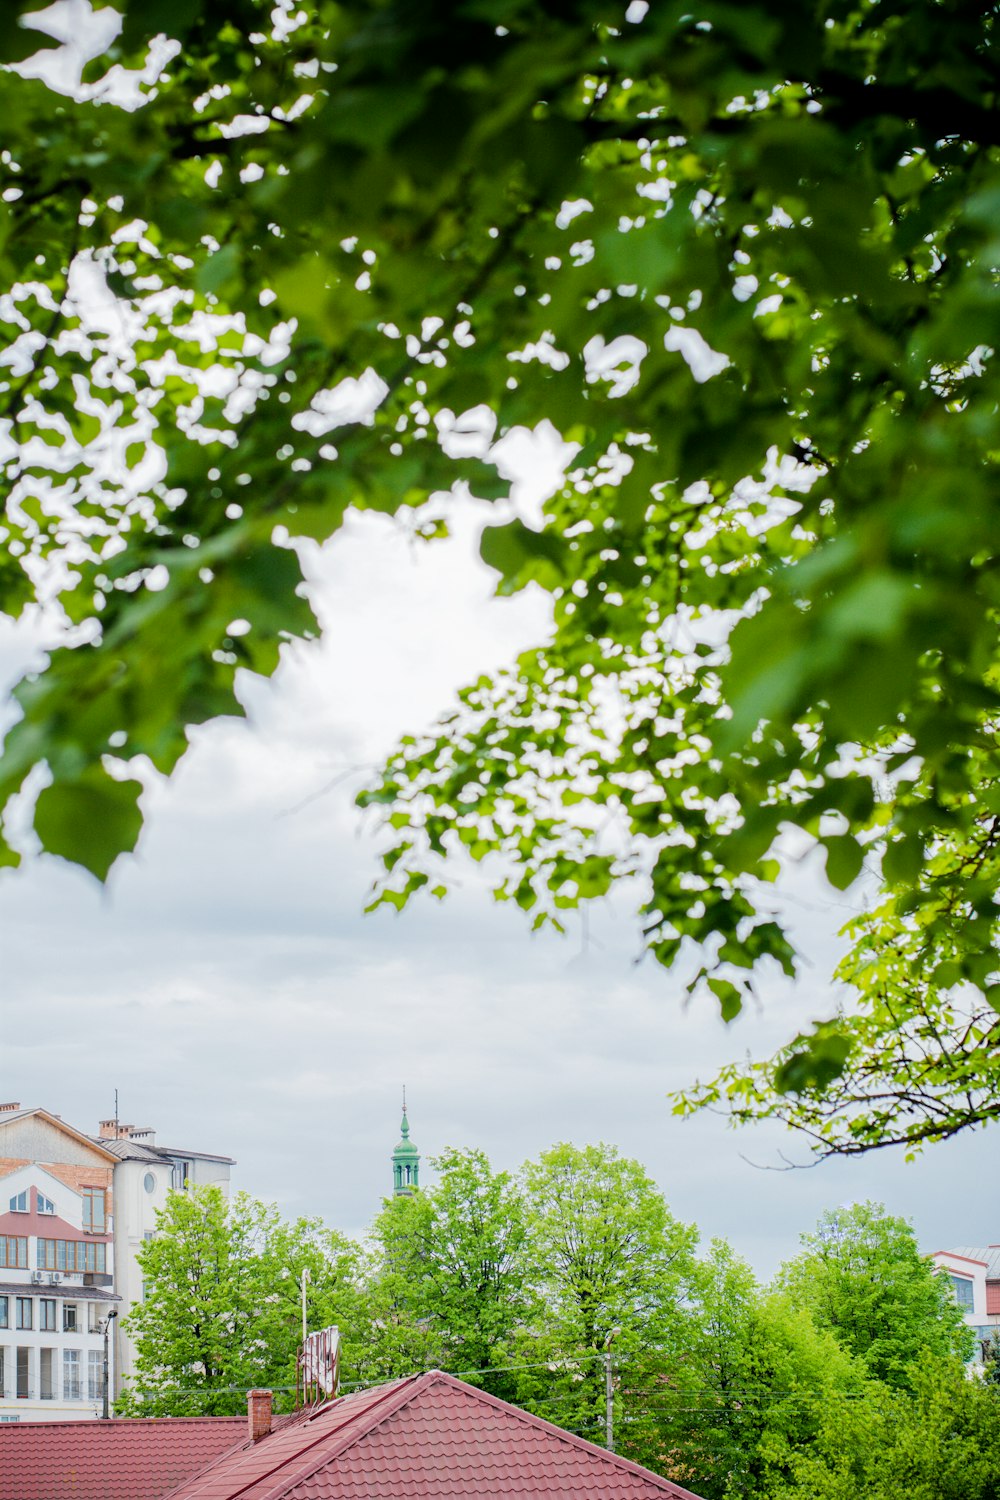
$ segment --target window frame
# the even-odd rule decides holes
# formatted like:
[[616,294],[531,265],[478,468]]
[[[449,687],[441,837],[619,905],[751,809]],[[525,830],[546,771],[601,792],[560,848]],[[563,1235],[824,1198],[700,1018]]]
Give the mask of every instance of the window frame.
[[79,1348],[69,1349],[63,1348],[63,1400],[83,1400],[82,1368]]
[[[56,1349],[50,1346],[45,1346],[39,1349],[38,1371],[39,1375],[39,1400],[55,1401],[57,1395],[56,1384],[57,1372]],[[48,1365],[47,1378],[46,1382],[46,1365]]]
[[107,1249],[105,1241],[90,1239],[71,1240],[55,1239],[39,1236],[36,1241],[36,1268],[40,1270],[67,1272],[73,1274],[87,1273],[107,1274]]
[[[28,1269],[27,1258],[28,1236],[0,1235],[0,1268],[13,1269]],[[12,1260],[11,1246],[14,1247]]]
[[[17,1331],[34,1331],[33,1312],[34,1297],[30,1296],[23,1296],[17,1295],[15,1299],[16,1322],[15,1326]],[[24,1321],[25,1310],[27,1314],[27,1322]]]
[[[106,1191],[103,1187],[85,1186],[81,1188],[82,1206],[82,1225],[84,1233],[105,1233],[107,1220]],[[94,1213],[99,1206],[99,1213]]]
[[103,1350],[89,1349],[88,1353],[87,1368],[87,1402],[100,1402],[103,1397]]

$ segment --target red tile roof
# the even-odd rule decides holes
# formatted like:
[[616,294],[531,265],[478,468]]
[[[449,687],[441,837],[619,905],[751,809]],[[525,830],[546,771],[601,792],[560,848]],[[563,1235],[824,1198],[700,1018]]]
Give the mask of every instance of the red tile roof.
[[195,1477],[180,1483],[164,1500],[372,1500],[576,1500],[697,1500],[689,1491],[446,1374],[434,1371],[347,1396],[305,1413],[255,1444],[224,1455]]
[[0,1423],[0,1500],[142,1500],[153,1500],[247,1437],[247,1417],[84,1420],[80,1421]]

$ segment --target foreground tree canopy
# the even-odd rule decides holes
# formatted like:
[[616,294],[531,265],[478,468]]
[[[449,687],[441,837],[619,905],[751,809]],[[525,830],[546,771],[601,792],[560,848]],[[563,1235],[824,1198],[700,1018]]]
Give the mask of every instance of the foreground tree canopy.
[[504,495],[491,439],[547,420],[572,452],[567,478],[536,528],[503,514],[482,540],[505,593],[532,583],[552,593],[554,635],[504,675],[475,683],[433,734],[407,740],[370,793],[398,830],[380,899],[398,905],[426,886],[447,853],[498,854],[498,889],[545,925],[636,875],[645,945],[667,967],[692,946],[703,956],[691,987],[711,989],[731,1018],[769,970],[798,962],[768,890],[787,851],[818,840],[832,884],[845,889],[868,861],[885,890],[841,970],[859,994],[857,1010],[798,1038],[773,1062],[728,1073],[684,1102],[791,1119],[825,1152],[935,1139],[998,1114],[997,595],[998,57],[994,8],[953,0],[825,0],[804,4],[449,3],[267,4],[246,0],[121,3],[98,10],[81,88],[42,57],[36,0],[20,0],[0,21],[5,140],[0,325],[7,343],[0,400],[5,488],[0,587],[11,616],[40,600],[66,612],[72,634],[16,693],[21,712],[0,757],[0,809],[47,777],[33,810],[41,845],[103,875],[140,832],[140,776],[173,770],[192,724],[239,710],[234,673],[273,671],[282,641],[314,629],[293,540],[330,537],[350,506],[412,512],[414,530],[432,537],[446,525],[448,494]]

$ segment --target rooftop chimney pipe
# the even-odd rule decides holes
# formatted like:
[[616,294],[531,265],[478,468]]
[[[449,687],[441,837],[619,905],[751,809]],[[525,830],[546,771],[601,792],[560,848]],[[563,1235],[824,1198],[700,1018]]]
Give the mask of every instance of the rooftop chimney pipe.
[[255,1442],[271,1432],[273,1397],[272,1392],[267,1389],[250,1389],[247,1394],[248,1428],[250,1441]]

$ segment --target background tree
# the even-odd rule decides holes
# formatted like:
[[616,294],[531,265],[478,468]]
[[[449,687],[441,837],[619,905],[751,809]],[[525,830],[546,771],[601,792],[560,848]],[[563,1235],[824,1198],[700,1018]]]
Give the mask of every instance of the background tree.
[[275,1383],[287,1388],[296,1386],[296,1353],[301,1342],[303,1279],[305,1283],[306,1325],[311,1332],[335,1325],[339,1330],[341,1372],[343,1381],[357,1380],[367,1353],[367,1324],[371,1315],[363,1282],[363,1257],[359,1246],[345,1235],[329,1228],[318,1218],[302,1217],[290,1223],[277,1218],[272,1224],[262,1254],[261,1272],[270,1278],[270,1288],[259,1311],[259,1338],[266,1344],[273,1362]]
[[859,1358],[871,1375],[895,1387],[908,1387],[911,1367],[924,1353],[940,1357],[972,1357],[973,1339],[944,1277],[936,1275],[931,1262],[920,1253],[911,1226],[903,1219],[888,1214],[881,1205],[865,1203],[824,1213],[814,1233],[802,1235],[803,1253],[783,1267],[777,1279],[795,1305],[808,1308],[819,1327],[831,1330],[843,1347]]
[[[0,587],[12,616],[42,598],[67,616],[66,642],[15,693],[21,713],[0,758],[0,807],[47,779],[32,812],[41,845],[102,875],[139,834],[141,778],[173,771],[189,725],[239,708],[235,671],[273,672],[282,640],[313,631],[294,540],[330,537],[351,505],[409,512],[420,535],[446,527],[445,493],[467,482],[480,497],[502,495],[490,439],[546,418],[573,449],[572,468],[537,529],[512,520],[486,530],[482,551],[507,593],[533,582],[553,595],[553,636],[509,672],[471,686],[436,732],[404,743],[368,799],[390,805],[396,835],[381,899],[402,905],[449,851],[500,852],[498,889],[546,924],[638,873],[644,943],[662,964],[696,951],[695,989],[709,989],[732,1017],[768,965],[797,962],[768,896],[790,828],[823,847],[829,879],[843,889],[869,860],[891,899],[874,964],[852,964],[864,1026],[824,1025],[799,1037],[749,1091],[742,1072],[709,1085],[708,1096],[806,1124],[826,1150],[935,1139],[1000,1112],[996,1056],[996,513],[998,381],[996,15],[968,2],[654,5],[582,0],[567,5],[319,1],[293,14],[264,0],[203,0],[180,7],[116,0],[123,26],[73,97],[8,68],[0,72],[8,185],[0,263],[7,372],[0,391],[6,501]],[[4,11],[0,61],[44,49],[36,0],[17,0]],[[919,979],[900,1017],[877,955],[916,943]],[[941,1040],[916,1075],[891,1045],[898,1029]],[[137,78],[162,27],[180,47],[150,88]],[[836,1076],[844,1080],[833,1116],[812,1105]]]
[[531,1282],[540,1303],[540,1314],[516,1343],[519,1403],[594,1440],[603,1441],[605,1408],[605,1353],[609,1338],[616,1371],[616,1406],[620,1420],[631,1387],[643,1388],[652,1370],[671,1367],[685,1345],[690,1317],[686,1304],[692,1288],[697,1230],[674,1219],[655,1185],[640,1164],[607,1145],[580,1147],[561,1143],[523,1167]]
[[761,1289],[750,1269],[724,1242],[714,1241],[699,1270],[693,1335],[682,1361],[666,1366],[646,1390],[646,1412],[655,1429],[655,1440],[644,1450],[643,1461],[711,1500],[749,1500],[779,1492],[792,1467],[794,1455],[814,1446],[832,1396],[859,1393],[866,1371],[828,1332],[816,1328],[807,1309],[794,1307],[785,1296]]
[[859,1400],[835,1396],[826,1406],[816,1445],[795,1455],[795,1480],[775,1494],[775,1500],[852,1500],[896,1500],[902,1493],[915,1500],[994,1500],[1000,1490],[1000,1394],[996,1387],[968,1378],[960,1363],[924,1357],[913,1371],[913,1394],[896,1391],[873,1381]]
[[388,1200],[373,1229],[382,1262],[381,1283],[404,1315],[423,1325],[440,1345],[443,1365],[500,1396],[509,1396],[513,1389],[510,1376],[501,1370],[491,1375],[491,1367],[508,1364],[511,1338],[526,1316],[530,1301],[526,1285],[527,1245],[524,1208],[520,1192],[507,1172],[494,1173],[484,1152],[447,1150],[431,1162],[439,1177],[435,1186],[412,1195]]
[[138,1252],[145,1295],[128,1316],[127,1326],[136,1343],[135,1371],[116,1407],[118,1414],[215,1415],[245,1410],[245,1390],[261,1384],[274,1388],[279,1405],[291,1406],[296,1383],[295,1354],[301,1339],[301,1275],[308,1266],[307,1309],[312,1330],[335,1322],[342,1330],[344,1377],[349,1378],[358,1349],[359,1299],[354,1277],[359,1254],[349,1241],[310,1219],[284,1225],[275,1209],[241,1193],[228,1200],[216,1186],[208,1186],[169,1194],[154,1235]]
[[171,1193],[157,1220],[157,1233],[137,1252],[145,1291],[126,1321],[136,1345],[135,1373],[115,1408],[119,1413],[220,1415],[243,1409],[247,1387],[266,1383],[285,1363],[262,1336],[262,1318],[276,1285],[265,1253],[277,1220],[275,1212],[241,1193],[229,1201],[216,1186]]
[[345,1389],[368,1386],[433,1368],[447,1368],[448,1360],[444,1331],[439,1323],[433,1324],[418,1316],[404,1296],[396,1278],[388,1273],[377,1251],[366,1256],[362,1281],[363,1293],[359,1309],[355,1355],[349,1367],[343,1365],[342,1373]]

